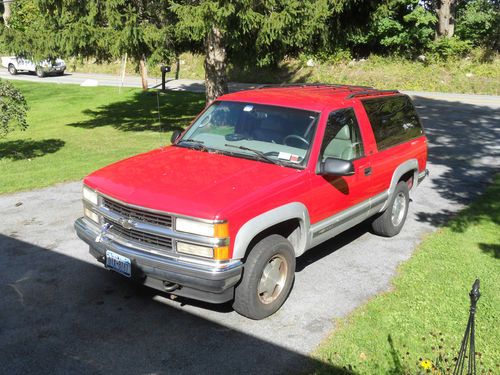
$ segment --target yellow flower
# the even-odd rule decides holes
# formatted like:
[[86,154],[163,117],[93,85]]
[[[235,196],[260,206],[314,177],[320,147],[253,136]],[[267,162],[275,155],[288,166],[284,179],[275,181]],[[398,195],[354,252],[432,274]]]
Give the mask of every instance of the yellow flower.
[[430,360],[426,359],[420,362],[420,365],[423,369],[428,370],[432,368],[432,362]]

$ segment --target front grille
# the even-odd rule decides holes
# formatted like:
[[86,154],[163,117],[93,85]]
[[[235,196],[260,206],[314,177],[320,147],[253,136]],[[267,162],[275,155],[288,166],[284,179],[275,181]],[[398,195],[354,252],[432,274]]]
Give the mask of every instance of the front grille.
[[134,241],[144,245],[149,245],[161,248],[161,250],[170,251],[172,250],[172,239],[160,236],[153,234],[146,233],[135,229],[127,229],[123,227],[118,223],[111,220],[105,219],[106,223],[112,224],[108,232],[122,238]]
[[155,213],[144,210],[138,208],[130,207],[107,198],[103,198],[103,202],[104,206],[113,212],[125,217],[128,218],[146,223],[165,227],[172,228],[172,216],[167,214]]

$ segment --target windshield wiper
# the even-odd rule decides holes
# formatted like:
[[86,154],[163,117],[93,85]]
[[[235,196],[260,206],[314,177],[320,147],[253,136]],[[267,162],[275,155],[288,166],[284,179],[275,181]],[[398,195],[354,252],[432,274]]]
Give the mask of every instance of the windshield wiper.
[[204,151],[208,151],[208,148],[205,146],[203,141],[196,140],[192,139],[184,139],[186,140],[182,140],[178,143],[190,143],[197,146],[196,149]]
[[252,152],[259,156],[260,158],[269,162],[277,165],[282,166],[284,165],[277,160],[271,158],[266,155],[261,151],[243,146],[232,145],[230,144],[225,144],[224,147],[229,147],[236,148],[241,150],[248,151]]

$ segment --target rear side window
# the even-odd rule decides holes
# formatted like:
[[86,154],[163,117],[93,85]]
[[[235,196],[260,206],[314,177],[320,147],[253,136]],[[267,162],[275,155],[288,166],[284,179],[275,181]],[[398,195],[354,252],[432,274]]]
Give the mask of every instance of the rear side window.
[[423,130],[414,106],[408,97],[404,96],[392,96],[383,98],[367,99],[362,101],[372,126],[378,149],[383,150],[396,145],[418,137],[423,134]]

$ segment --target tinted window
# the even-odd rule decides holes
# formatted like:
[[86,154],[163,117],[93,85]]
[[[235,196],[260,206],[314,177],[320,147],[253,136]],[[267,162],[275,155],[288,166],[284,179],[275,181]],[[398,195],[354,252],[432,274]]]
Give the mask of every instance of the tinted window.
[[322,145],[321,152],[319,160],[324,161],[328,157],[346,160],[351,160],[359,158],[363,155],[363,146],[360,135],[358,123],[353,108],[348,108],[332,112],[329,116]]
[[367,99],[362,101],[372,126],[378,149],[382,150],[420,136],[423,134],[423,130],[414,107],[409,98],[405,96],[394,96],[374,99]]

